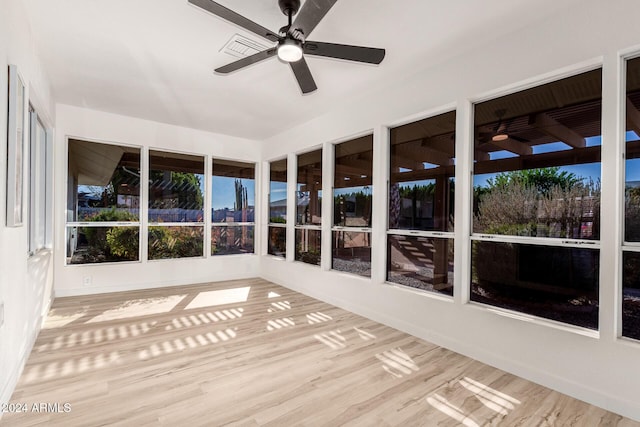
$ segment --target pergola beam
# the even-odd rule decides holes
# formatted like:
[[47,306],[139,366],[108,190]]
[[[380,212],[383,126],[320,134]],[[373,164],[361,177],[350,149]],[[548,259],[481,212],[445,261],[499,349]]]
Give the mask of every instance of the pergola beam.
[[521,156],[527,155],[531,155],[533,152],[532,147],[520,141],[509,138],[501,141],[497,141],[491,140],[485,143],[478,143],[477,146],[479,150],[486,151],[490,151],[483,148],[488,148],[489,145],[493,146],[502,150],[508,151]]
[[586,140],[580,134],[560,123],[545,113],[539,113],[532,117],[529,123],[540,131],[574,148],[582,148],[586,147]]
[[627,128],[635,132],[640,137],[640,112],[634,105],[628,97],[626,100],[626,118]]

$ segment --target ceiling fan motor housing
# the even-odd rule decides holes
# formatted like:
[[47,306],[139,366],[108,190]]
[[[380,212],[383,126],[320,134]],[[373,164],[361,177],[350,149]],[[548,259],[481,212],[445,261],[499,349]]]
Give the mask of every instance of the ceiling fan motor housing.
[[278,3],[280,8],[283,13],[284,14],[288,16],[292,16],[296,14],[298,11],[300,7],[300,0],[278,0]]

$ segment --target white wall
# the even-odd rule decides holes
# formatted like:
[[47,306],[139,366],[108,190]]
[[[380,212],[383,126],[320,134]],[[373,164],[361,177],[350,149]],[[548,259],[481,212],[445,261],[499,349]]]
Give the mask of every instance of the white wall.
[[[24,226],[17,228],[6,228],[6,185],[7,107],[8,64],[16,65],[27,87],[27,97],[49,125],[53,124],[53,100],[50,94],[49,84],[34,47],[28,21],[20,1],[14,0],[0,0],[0,76],[0,168],[0,304],[5,303],[5,323],[0,328],[0,402],[8,402],[40,328],[43,314],[47,311],[51,299],[50,291],[53,277],[51,251],[41,251],[32,256],[28,257],[28,236],[26,210],[26,202],[29,197],[27,192],[24,196],[25,206]],[[28,178],[25,174],[23,186],[27,189]]]
[[[636,0],[619,0],[612,2],[585,0],[576,8],[559,13],[538,24],[470,51],[461,46],[458,57],[430,68],[431,58],[425,58],[425,68],[408,79],[401,78],[384,88],[372,88],[368,96],[338,105],[329,113],[265,141],[264,163],[293,152],[299,153],[321,144],[328,148],[331,143],[373,129],[375,137],[373,245],[378,245],[373,254],[372,280],[329,271],[326,263],[320,268],[263,256],[261,270],[264,278],[337,305],[607,409],[640,420],[640,343],[619,339],[620,263],[620,222],[622,201],[621,110],[621,52],[635,49],[640,54],[640,39],[636,19],[640,14],[640,3]],[[600,330],[597,334],[540,320],[509,317],[494,310],[468,303],[470,208],[469,197],[471,193],[470,167],[472,102],[481,99],[595,67],[603,65],[603,93],[602,216],[608,220],[602,224],[600,288]],[[450,108],[458,108],[457,142],[455,299],[449,300],[383,283],[386,212],[386,186],[385,167],[388,163],[388,139],[386,127],[444,111]],[[330,251],[330,242],[324,240],[323,251]],[[293,242],[288,242],[288,251],[293,251]]]
[[[68,137],[95,141],[142,146],[143,163],[149,148],[209,156],[208,166],[211,156],[257,163],[257,177],[260,172],[261,145],[257,142],[139,119],[59,104],[57,110],[56,140],[60,142],[56,147],[55,160],[56,188],[58,194],[66,194],[67,165],[67,152],[66,141]],[[55,249],[57,256],[55,262],[55,297],[137,289],[254,277],[258,276],[260,257],[253,255],[233,255],[199,258],[151,261],[136,263],[121,263],[74,265],[65,265],[65,217],[66,201],[63,196],[55,199],[56,229]],[[91,284],[87,286],[82,285],[85,277],[90,277]]]

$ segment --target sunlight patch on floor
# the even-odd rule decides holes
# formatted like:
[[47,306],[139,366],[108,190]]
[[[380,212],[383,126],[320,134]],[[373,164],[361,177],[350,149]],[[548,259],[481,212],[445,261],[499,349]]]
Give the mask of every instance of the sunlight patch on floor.
[[426,399],[429,404],[436,409],[457,421],[465,426],[470,427],[479,427],[479,424],[472,419],[467,416],[461,409],[456,406],[452,404],[443,397],[435,393],[433,396]]
[[310,313],[306,315],[309,324],[320,323],[329,321],[333,319],[332,317],[323,313],[319,312],[314,312],[316,313]]
[[268,331],[272,331],[289,327],[291,327],[295,326],[295,322],[292,317],[288,317],[286,318],[274,319],[267,321],[267,329]]
[[357,332],[360,338],[365,341],[373,340],[377,337],[371,333],[359,328],[355,327],[353,329]]
[[346,348],[346,338],[342,335],[340,329],[336,330],[330,331],[328,333],[316,334],[314,336],[315,339],[324,344],[333,350],[336,350]]
[[166,332],[167,331],[199,326],[232,319],[237,319],[243,316],[244,308],[232,308],[232,309],[201,313],[190,315],[181,316],[171,320],[170,324],[165,327]]
[[85,310],[77,312],[70,314],[58,314],[56,309],[52,309],[48,315],[46,321],[42,327],[42,329],[52,329],[62,327],[67,325],[81,318],[86,315],[87,311]]
[[95,323],[105,321],[129,318],[165,313],[170,311],[184,299],[187,295],[171,295],[171,296],[155,298],[147,298],[127,301],[119,306],[115,308],[107,310],[87,321],[86,323]]
[[192,349],[228,341],[237,337],[236,329],[227,328],[227,329],[192,335],[183,338],[179,338],[151,344],[148,348],[140,351],[138,354],[138,360],[146,360],[151,358],[169,354],[176,352]]
[[516,409],[514,405],[521,404],[519,400],[483,384],[470,378],[466,377],[459,381],[459,382],[463,387],[475,395],[475,396],[483,405],[492,410],[503,415],[507,415],[511,410]]
[[228,304],[247,302],[251,286],[246,287],[200,292],[184,309],[190,309],[207,307]]
[[286,301],[283,301],[279,302],[275,302],[271,303],[271,307],[274,307],[267,310],[270,314],[271,313],[277,310],[283,311],[292,309],[291,308],[291,306],[290,302]]
[[377,356],[375,357],[383,363],[383,369],[395,377],[400,378],[405,375],[409,375],[414,372],[419,370],[419,368],[415,362],[403,351],[399,348],[395,348],[375,355]]

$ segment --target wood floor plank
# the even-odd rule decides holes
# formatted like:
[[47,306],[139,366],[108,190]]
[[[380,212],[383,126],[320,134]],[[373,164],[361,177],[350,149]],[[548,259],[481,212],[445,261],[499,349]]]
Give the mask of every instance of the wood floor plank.
[[501,425],[542,426],[570,425],[631,427],[640,424],[380,324],[261,279],[253,279],[56,299],[12,398],[12,403],[70,403],[71,412],[6,413],[0,423],[9,426],[112,426],[181,425],[198,426],[229,425],[239,426],[338,425],[362,426]]

